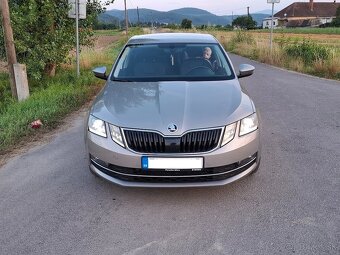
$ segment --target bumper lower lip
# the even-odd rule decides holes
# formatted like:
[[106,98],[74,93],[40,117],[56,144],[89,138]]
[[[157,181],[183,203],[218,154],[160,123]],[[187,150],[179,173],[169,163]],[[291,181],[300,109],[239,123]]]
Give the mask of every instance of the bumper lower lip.
[[137,187],[160,188],[168,188],[191,187],[203,187],[222,186],[236,181],[248,175],[255,170],[259,163],[259,160],[253,164],[247,169],[238,174],[226,179],[214,181],[195,182],[181,183],[167,183],[139,182],[127,181],[116,178],[109,175],[101,171],[92,163],[90,165],[90,170],[98,176],[106,180],[121,186],[128,187]]

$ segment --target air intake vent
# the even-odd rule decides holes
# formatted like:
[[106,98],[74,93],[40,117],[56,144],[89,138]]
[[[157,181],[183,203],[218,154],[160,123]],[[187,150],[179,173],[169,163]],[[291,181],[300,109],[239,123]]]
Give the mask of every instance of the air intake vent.
[[206,152],[211,150],[215,148],[218,144],[221,132],[221,129],[213,129],[215,130],[211,130],[197,131],[188,133],[181,137],[180,144],[180,152],[183,153],[202,152]]
[[124,130],[126,141],[129,148],[137,152],[144,153],[190,153],[207,152],[212,150],[217,147],[221,134],[222,129],[214,129],[210,130],[195,131],[189,132],[184,135],[180,137],[165,137],[159,134],[154,132],[144,131],[128,130]]
[[164,153],[165,151],[165,140],[163,136],[157,133],[152,132],[136,131],[128,130],[124,130],[124,132],[128,147],[133,150],[137,152],[148,153]]

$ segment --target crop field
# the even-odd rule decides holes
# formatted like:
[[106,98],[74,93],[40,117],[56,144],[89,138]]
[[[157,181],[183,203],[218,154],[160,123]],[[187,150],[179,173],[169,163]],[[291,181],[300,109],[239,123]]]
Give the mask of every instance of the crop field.
[[[323,45],[332,48],[336,50],[340,50],[340,34],[317,34],[307,33],[301,34],[295,33],[277,32],[273,34],[273,38],[274,42],[278,43],[282,42],[289,43],[293,43],[300,42],[304,40],[310,40],[320,45]],[[246,33],[251,35],[256,41],[256,42],[264,45],[267,44],[269,48],[270,32],[264,32],[250,31]],[[236,32],[218,32],[214,33],[217,37],[224,38],[230,40],[234,36]]]
[[335,34],[340,35],[340,28],[338,27],[329,27],[327,28],[294,28],[276,29],[275,28],[274,33],[285,33],[302,34]]
[[[311,34],[303,33],[305,34],[287,33],[274,33],[273,36],[274,42],[281,43],[279,42],[292,43],[300,42],[303,40],[309,40],[321,45],[329,47],[335,50],[340,50],[340,34]],[[269,44],[270,33],[265,33],[253,32],[252,35],[256,38],[258,42],[265,43]]]

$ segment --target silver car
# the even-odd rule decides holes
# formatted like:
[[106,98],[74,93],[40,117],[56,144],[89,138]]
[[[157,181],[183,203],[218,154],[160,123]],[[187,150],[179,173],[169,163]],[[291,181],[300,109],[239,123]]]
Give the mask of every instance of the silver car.
[[106,84],[93,103],[87,117],[85,139],[90,162],[91,171],[104,179],[123,186],[140,187],[190,187],[223,185],[237,180],[257,170],[260,162],[260,140],[259,117],[253,102],[242,90],[238,79],[252,74],[255,68],[246,64],[240,65],[237,76],[227,54],[214,36],[204,34],[174,33],[133,36],[126,44],[116,61],[111,72],[107,76],[105,67],[99,67],[93,70],[96,77],[107,80]]

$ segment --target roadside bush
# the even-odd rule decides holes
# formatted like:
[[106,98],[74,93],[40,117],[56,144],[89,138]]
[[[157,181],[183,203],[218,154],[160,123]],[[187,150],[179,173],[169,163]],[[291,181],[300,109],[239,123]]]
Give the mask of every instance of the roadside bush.
[[233,33],[232,37],[230,38],[229,42],[222,41],[223,44],[225,48],[229,51],[233,51],[243,45],[246,47],[247,47],[252,44],[255,44],[255,40],[253,36],[248,32],[243,30],[237,30],[237,31]]
[[[18,62],[26,64],[28,77],[39,80],[44,76],[54,76],[57,65],[66,62],[70,51],[75,47],[74,20],[68,18],[68,12],[70,8],[68,0],[9,0],[11,21],[15,40],[16,53]],[[99,13],[102,12],[104,7],[100,4],[108,4],[113,0],[88,0],[86,5],[87,17],[79,21],[80,45],[89,46],[93,43],[93,33],[92,26],[95,23]],[[2,46],[4,41],[1,23],[0,26],[0,45]],[[0,46],[0,58],[5,56],[5,48]]]
[[301,58],[305,64],[311,64],[315,61],[320,61],[320,60],[324,61],[328,60],[330,56],[330,52],[329,49],[323,46],[307,40],[305,40],[301,43],[297,43],[289,45],[285,47],[285,51],[288,56],[294,57]]
[[15,101],[11,94],[11,88],[9,82],[9,75],[6,73],[0,73],[0,115],[2,111],[3,112],[7,105],[14,102]]
[[243,30],[237,30],[235,34],[232,36],[231,41],[231,42],[235,44],[238,43],[242,43],[253,44],[255,41],[253,35]]

